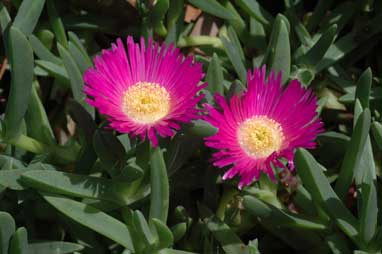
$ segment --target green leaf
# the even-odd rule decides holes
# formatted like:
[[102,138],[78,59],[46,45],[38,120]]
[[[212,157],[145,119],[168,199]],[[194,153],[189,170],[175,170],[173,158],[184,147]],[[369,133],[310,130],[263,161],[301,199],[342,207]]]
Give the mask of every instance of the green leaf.
[[221,33],[220,38],[226,53],[231,62],[233,67],[242,83],[246,84],[246,78],[247,72],[245,66],[241,57],[242,53],[241,55],[242,50],[236,46],[235,41],[231,41],[234,39],[226,36]]
[[311,17],[309,18],[307,26],[307,29],[312,32],[322,21],[322,19],[326,13],[328,9],[329,9],[333,2],[333,0],[319,0],[313,12]]
[[359,165],[361,166],[358,170],[362,178],[357,180],[356,177],[356,182],[361,193],[360,198],[361,207],[360,208],[360,233],[365,243],[370,242],[375,234],[377,229],[378,212],[377,189],[376,183],[377,179],[375,165],[374,161],[373,152],[370,140],[368,136],[361,158],[362,163]]
[[341,200],[345,200],[348,190],[353,180],[355,170],[359,167],[363,150],[366,142],[370,127],[370,111],[367,109],[365,109],[358,119],[356,124],[347,150],[346,151],[341,167],[338,179],[335,186],[335,190],[337,194]]
[[33,62],[33,52],[26,38],[18,28],[11,26],[9,33],[9,40],[8,49],[11,71],[11,86],[6,108],[4,121],[5,125],[5,138],[9,140],[16,138],[20,133],[20,128],[24,115],[27,110],[31,91],[32,90],[33,72],[34,65]]
[[356,243],[358,243],[358,222],[341,201],[333,190],[317,162],[309,152],[303,149],[297,149],[295,156],[295,160],[297,171],[301,179],[303,184],[312,196],[313,201],[317,203],[321,207],[332,217],[340,229],[350,238]]
[[39,58],[39,59],[47,61],[60,65],[62,64],[62,60],[56,56],[52,53],[50,51],[35,35],[32,34],[28,36],[29,40],[29,41],[35,53]]
[[13,169],[11,170],[1,170],[0,173],[0,185],[1,185],[12,190],[17,190],[17,191],[26,189],[25,188],[25,184],[24,186],[20,181],[21,177],[22,174],[26,172],[26,170],[24,169]]
[[76,131],[77,131],[79,137],[79,141],[81,146],[80,158],[77,160],[76,165],[77,171],[81,173],[88,172],[89,169],[91,169],[97,159],[97,156],[94,150],[93,145],[93,137],[96,130],[96,125],[92,118],[92,116],[83,108],[81,104],[74,100],[69,100],[67,106],[68,104],[68,110],[70,115],[74,121],[77,125]]
[[209,64],[206,76],[206,81],[208,82],[208,86],[207,89],[212,93],[218,93],[223,94],[224,90],[224,83],[223,85],[224,80],[222,68],[219,58],[216,53],[214,53]]
[[81,73],[84,73],[86,70],[92,66],[92,64],[87,61],[86,57],[84,57],[81,51],[73,42],[69,41],[68,45],[68,49],[71,55],[77,64]]
[[212,216],[214,217],[205,219],[205,224],[206,222],[207,227],[211,232],[216,240],[220,243],[225,253],[230,254],[246,254],[247,252],[247,248],[241,240],[229,226],[217,218],[218,217]]
[[263,63],[267,65],[268,70],[272,70],[277,74],[280,70],[282,73],[282,82],[283,84],[289,79],[291,66],[291,52],[289,38],[288,25],[285,21],[286,19],[282,14],[278,14],[274,23],[271,35],[270,42],[267,49],[266,55],[264,58]]
[[135,210],[133,216],[133,223],[138,233],[141,237],[142,242],[142,238],[145,243],[146,248],[149,247],[149,248],[155,245],[156,244],[158,239],[156,237],[151,231],[149,226],[147,222],[142,213],[138,210]]
[[151,221],[151,223],[155,229],[156,232],[158,236],[159,241],[157,249],[161,249],[172,246],[173,245],[174,239],[174,237],[171,231],[162,221],[155,218],[154,217]]
[[214,0],[189,0],[190,3],[195,6],[199,8],[205,12],[220,18],[228,20],[233,19],[236,17],[228,10],[221,5],[218,1]]
[[91,206],[69,199],[63,197],[55,196],[47,194],[43,194],[44,199],[63,214],[69,217],[78,223],[84,226],[89,228],[94,231],[99,233],[120,244],[129,250],[134,251],[134,246],[132,242],[129,230],[126,225],[114,218]]
[[369,103],[370,93],[372,82],[372,72],[370,67],[369,66],[362,74],[357,82],[356,87],[355,97],[360,101],[362,108],[367,108],[369,107]]
[[377,144],[380,150],[382,150],[382,124],[378,122],[374,121],[371,126],[372,133]]
[[260,251],[258,249],[258,241],[256,238],[255,240],[249,241],[248,245],[249,253],[250,254],[260,254]]
[[349,249],[348,244],[346,238],[341,235],[337,234],[333,234],[326,237],[325,240],[333,254],[351,253]]
[[184,237],[187,231],[187,223],[185,222],[180,222],[182,223],[175,224],[175,225],[171,227],[172,234],[173,234],[175,244],[177,242]]
[[42,11],[45,1],[46,0],[23,0],[21,5],[14,20],[13,25],[19,29],[20,29],[20,31],[26,35],[28,35],[32,33],[38,21]]
[[88,66],[92,66],[92,62],[86,50],[78,36],[74,33],[69,31],[68,34],[70,42],[72,42],[80,51],[83,58],[86,62]]
[[125,151],[123,146],[116,136],[115,136],[109,131],[104,131],[99,129],[94,132],[93,143],[94,149],[96,153],[100,159],[104,164],[110,166],[114,166],[121,163],[125,164]]
[[150,13],[150,19],[153,26],[155,30],[159,35],[164,36],[168,33],[167,32],[166,28],[165,28],[162,20],[163,20],[166,13],[169,8],[169,0],[157,0],[153,8]]
[[273,18],[271,14],[266,11],[256,0],[237,0],[236,3],[246,12],[253,18],[257,20],[264,25],[268,27],[270,27],[271,23],[273,22]]
[[43,143],[52,145],[56,144],[54,135],[52,130],[46,113],[39,96],[36,91],[39,86],[37,79],[32,83],[34,84],[32,89],[31,100],[30,98],[28,109],[25,115],[25,119],[27,127],[27,132],[29,136]]
[[308,50],[308,52],[299,59],[297,61],[308,66],[313,67],[317,65],[317,64],[323,57],[329,48],[333,43],[336,35],[337,27],[336,25],[332,25],[328,30],[323,33],[319,40]]
[[254,18],[250,18],[250,27],[249,34],[250,32],[251,41],[249,41],[253,43],[253,47],[257,49],[261,52],[265,52],[265,51],[267,47],[267,40],[265,30],[263,24]]
[[157,218],[166,224],[168,214],[169,204],[169,183],[168,179],[166,166],[163,158],[163,154],[159,147],[156,147],[152,152],[150,158],[150,165],[151,169],[150,174],[151,189],[150,204],[150,208],[149,219]]
[[37,170],[32,170],[24,173],[22,176],[22,182],[29,186],[46,192],[66,195],[74,197],[88,198],[93,199],[109,201],[123,205],[127,205],[134,201],[134,195],[125,195],[119,191],[127,184],[124,182],[119,182],[110,180],[105,178],[88,176],[55,171]]
[[65,68],[68,74],[74,99],[78,101],[81,105],[83,105],[88,112],[93,115],[94,113],[94,108],[90,107],[84,100],[85,96],[83,92],[83,85],[84,85],[81,72],[78,67],[76,63],[68,51],[59,43],[57,45],[59,53],[63,61],[64,65]]
[[28,247],[28,239],[27,230],[23,227],[19,228],[18,228],[15,233],[12,237],[9,248],[9,254],[29,254]]
[[[335,44],[331,45],[321,61],[316,65],[316,71],[319,72],[331,66],[341,59],[350,52],[360,45],[366,41],[372,36],[381,31],[382,27],[378,25],[382,20],[382,15],[378,15],[366,23],[354,31],[353,31],[339,39]],[[369,31],[363,34],[363,36],[359,37],[359,31],[362,31],[362,29]]]
[[254,197],[250,196],[244,196],[244,200],[243,203],[246,209],[253,215],[261,218],[268,219],[273,223],[274,223],[278,226],[294,227],[303,229],[312,230],[326,230],[327,226],[319,221],[312,218],[304,218],[300,216],[288,213],[271,205],[269,205]]
[[52,76],[56,78],[61,81],[62,81],[62,83],[68,86],[70,85],[70,82],[68,74],[63,66],[58,65],[52,62],[47,61],[43,60],[35,60],[36,64],[45,70]]
[[50,23],[58,42],[65,47],[69,46],[67,45],[67,39],[64,26],[62,21],[55,7],[54,0],[47,0],[47,7],[49,19]]
[[81,251],[84,247],[82,245],[74,243],[68,242],[53,241],[51,242],[45,242],[33,243],[29,244],[28,250],[28,254],[53,254],[51,253],[58,254],[68,254]]
[[6,54],[8,54],[8,34],[9,28],[12,22],[9,14],[6,7],[2,4],[4,3],[0,3],[0,23],[3,40],[3,43]]
[[11,238],[15,231],[16,226],[14,220],[11,215],[5,212],[0,211],[0,226],[1,224],[0,231],[0,254],[8,254],[9,243]]
[[1,154],[0,155],[0,169],[3,170],[18,169],[22,169],[25,167],[23,162],[14,158],[14,157],[9,156]]
[[185,251],[170,249],[164,249],[160,251],[159,250],[159,254],[197,254],[197,253]]

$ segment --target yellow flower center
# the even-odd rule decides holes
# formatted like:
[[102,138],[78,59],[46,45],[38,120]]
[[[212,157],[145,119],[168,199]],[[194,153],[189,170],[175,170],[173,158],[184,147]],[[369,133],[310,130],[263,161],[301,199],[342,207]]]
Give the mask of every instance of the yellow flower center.
[[266,158],[274,152],[280,149],[284,140],[283,132],[280,124],[275,121],[264,116],[255,116],[245,121],[239,126],[238,135],[239,144],[245,151],[249,155],[256,158]]
[[125,114],[134,121],[139,123],[148,124],[153,123],[161,119],[166,116],[169,112],[170,108],[170,96],[166,89],[158,84],[154,83],[144,82],[139,82],[134,85],[129,87],[125,92],[123,98],[123,103],[122,107]]

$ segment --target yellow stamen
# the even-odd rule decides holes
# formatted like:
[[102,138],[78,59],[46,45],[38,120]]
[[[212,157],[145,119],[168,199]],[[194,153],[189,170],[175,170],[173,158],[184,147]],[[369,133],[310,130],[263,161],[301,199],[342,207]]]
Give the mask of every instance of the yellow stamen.
[[123,103],[122,107],[125,114],[134,121],[139,123],[148,124],[153,123],[161,119],[166,116],[169,112],[170,108],[170,96],[166,89],[158,84],[154,83],[144,82],[139,82],[134,85],[130,87],[125,91],[123,99]]
[[251,156],[257,158],[266,158],[274,152],[280,149],[284,140],[283,132],[280,124],[275,121],[264,116],[255,116],[255,117],[248,119],[242,123],[239,127],[238,132],[238,137],[239,143],[246,153]]

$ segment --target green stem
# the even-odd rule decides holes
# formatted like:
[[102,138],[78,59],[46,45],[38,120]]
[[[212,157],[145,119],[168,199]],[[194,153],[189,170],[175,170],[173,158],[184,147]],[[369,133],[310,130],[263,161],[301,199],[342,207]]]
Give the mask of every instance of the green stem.
[[80,148],[77,144],[70,147],[63,147],[56,145],[54,146],[45,144],[33,138],[27,136],[22,134],[15,139],[7,141],[8,143],[25,150],[36,154],[51,153],[58,159],[59,163],[70,163],[75,161],[79,152]]
[[181,48],[183,47],[202,46],[209,46],[207,45],[217,48],[223,48],[223,45],[220,39],[216,37],[206,36],[186,36],[184,37],[180,37],[177,43],[177,46]]
[[233,199],[233,197],[239,193],[239,191],[235,189],[228,189],[224,190],[222,197],[221,197],[220,201],[216,214],[219,219],[223,221],[225,216],[225,211],[229,202]]
[[43,152],[48,151],[49,148],[50,147],[34,139],[29,137],[22,134],[19,137],[14,140],[10,141],[11,144],[30,152],[38,154],[45,153]]

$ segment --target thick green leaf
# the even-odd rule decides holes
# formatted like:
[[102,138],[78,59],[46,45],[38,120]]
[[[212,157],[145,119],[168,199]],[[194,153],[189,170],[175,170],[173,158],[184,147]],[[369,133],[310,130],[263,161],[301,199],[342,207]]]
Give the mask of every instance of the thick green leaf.
[[19,29],[20,29],[20,31],[26,35],[28,35],[32,33],[38,21],[45,3],[45,0],[23,0],[21,5],[14,20],[13,25]]
[[235,232],[226,224],[214,216],[215,217],[205,219],[205,224],[206,222],[207,227],[211,232],[216,240],[220,243],[225,253],[230,254],[246,254],[247,252],[247,248]]
[[[254,18],[251,18],[250,21],[250,27],[249,34],[250,32],[251,41],[250,42],[254,45],[250,45],[257,49],[261,52],[265,52],[265,51],[267,47],[267,40],[265,30],[263,24]],[[259,67],[258,65],[254,65],[255,67]]]
[[267,64],[268,70],[273,70],[277,74],[280,70],[282,73],[282,82],[283,84],[289,79],[291,67],[291,52],[289,38],[288,25],[285,21],[286,19],[282,14],[278,14],[274,23],[271,35],[270,42],[267,49],[266,55],[262,63]]
[[165,29],[162,19],[163,20],[166,13],[169,8],[169,0],[157,0],[151,12],[150,13],[150,19],[153,26],[157,34],[158,33],[160,35],[165,36],[167,33],[166,27]]
[[0,212],[0,254],[8,254],[9,242],[11,238],[15,231],[16,227],[15,222],[11,215],[5,212]]
[[185,251],[170,249],[164,249],[160,251],[159,250],[159,254],[197,254],[197,253]]
[[299,59],[297,60],[299,61],[303,64],[313,67],[321,60],[327,51],[334,41],[336,35],[337,27],[336,25],[332,25],[320,38],[308,51],[308,52]]
[[232,38],[227,37],[224,35],[220,34],[220,38],[223,45],[226,53],[231,62],[233,67],[242,83],[246,84],[246,78],[247,72],[244,64],[241,57],[241,49],[237,47],[234,41],[232,41]]
[[27,127],[27,132],[29,136],[33,138],[46,144],[52,144],[50,145],[56,144],[54,135],[52,130],[46,113],[39,96],[37,92],[39,85],[37,80],[33,82],[32,94],[29,103],[28,109],[25,115],[25,120]]
[[150,174],[151,187],[150,206],[150,210],[149,219],[157,218],[166,224],[168,214],[169,204],[169,183],[166,166],[163,158],[163,154],[159,147],[153,150],[150,159],[150,165],[151,169]]
[[[8,27],[11,23],[11,19],[6,7],[1,3],[0,4],[0,22],[1,30],[3,35],[5,34]],[[6,41],[5,39],[4,41]]]
[[29,40],[29,41],[35,53],[39,58],[39,59],[47,61],[60,65],[62,64],[62,60],[53,54],[35,35],[32,34],[28,36]]
[[22,228],[18,228],[15,233],[12,237],[9,248],[9,254],[29,254],[28,247],[28,238],[27,231],[23,226]]
[[378,213],[377,190],[376,181],[377,181],[375,165],[374,161],[373,152],[371,145],[370,138],[368,137],[361,160],[362,160],[362,165],[366,165],[357,170],[364,171],[362,175],[361,183],[359,187],[361,191],[360,200],[361,200],[360,215],[360,233],[365,243],[368,243],[374,236],[376,232],[377,228]]
[[232,13],[221,5],[220,5],[218,1],[214,0],[189,0],[190,3],[195,6],[208,13],[226,20],[234,19],[235,17]]
[[29,186],[46,192],[55,193],[76,197],[88,198],[93,199],[109,201],[123,205],[126,205],[136,201],[135,194],[139,194],[139,192],[135,193],[125,193],[121,191],[127,187],[125,182],[119,182],[110,180],[105,178],[80,175],[55,171],[37,170],[32,170],[24,173],[22,176],[22,182]]
[[92,108],[84,101],[85,97],[85,96],[83,92],[83,85],[84,85],[81,72],[73,58],[68,51],[62,45],[58,43],[57,47],[64,64],[64,66],[68,74],[74,99],[76,100],[85,107],[89,113],[93,115],[94,113],[94,108]]
[[[379,14],[358,29],[349,33],[341,38],[334,44],[332,44],[320,62],[316,66],[316,71],[319,72],[331,66],[341,59],[347,54],[366,41],[372,36],[381,31],[382,27],[378,25],[382,22],[382,14]],[[368,31],[360,38],[359,33],[363,29]]]
[[25,166],[23,162],[11,156],[7,156],[7,155],[0,154],[0,169],[2,170],[19,169],[23,169]]
[[9,33],[9,39],[8,50],[11,69],[11,86],[6,108],[4,121],[5,125],[5,138],[9,140],[17,137],[20,133],[20,129],[23,118],[28,106],[30,95],[32,90],[33,72],[34,65],[33,60],[33,52],[26,38],[18,28],[11,26]]
[[362,108],[367,108],[369,107],[369,103],[370,93],[372,82],[372,72],[370,67],[363,72],[358,81],[356,85],[356,89],[355,96],[360,101]]
[[94,134],[93,141],[94,150],[100,159],[102,163],[109,166],[109,167],[117,165],[122,163],[123,165],[125,162],[125,151],[123,146],[116,136],[111,133],[110,131],[96,130]]
[[69,100],[68,103],[69,113],[72,118],[77,125],[76,131],[81,145],[81,149],[80,158],[77,160],[76,165],[77,171],[82,173],[87,172],[91,169],[97,159],[97,156],[94,150],[93,145],[93,137],[96,130],[96,125],[92,118],[92,116],[83,108],[81,104],[74,100]]
[[89,68],[92,66],[83,55],[81,51],[73,42],[69,41],[68,45],[68,49],[71,55],[77,64],[81,73],[83,73]]
[[272,15],[267,12],[256,0],[237,0],[236,3],[237,4],[246,12],[253,18],[257,20],[267,27],[269,27],[273,21],[273,19]]
[[62,197],[45,194],[43,194],[44,199],[62,213],[75,221],[80,224],[91,229],[96,232],[109,238],[120,244],[129,250],[134,251],[134,246],[132,242],[129,230],[126,225],[114,218],[89,205],[84,204],[73,200]]
[[311,195],[314,202],[315,202],[321,207],[331,216],[342,231],[356,243],[359,243],[358,238],[358,222],[338,197],[330,185],[327,178],[323,173],[321,168],[317,162],[309,152],[303,149],[298,149],[295,155],[295,160],[297,171],[304,185]]
[[4,48],[6,53],[8,52],[8,34],[9,28],[12,22],[9,14],[6,7],[0,1],[0,23]]
[[282,226],[293,227],[310,230],[326,230],[328,226],[315,219],[311,218],[304,218],[300,216],[289,213],[277,208],[267,204],[256,198],[251,196],[245,196],[243,203],[245,207],[249,212],[255,216],[266,219],[270,220],[278,226]]
[[61,81],[63,81],[63,85],[64,84],[69,86],[70,82],[68,74],[63,66],[58,65],[52,62],[47,61],[43,60],[35,60],[36,64],[45,70],[51,75]]
[[12,190],[23,190],[25,189],[25,185],[24,185],[20,182],[21,176],[22,174],[26,172],[26,170],[24,169],[14,169],[10,170],[1,170],[0,173],[0,185],[1,185]]
[[335,190],[337,194],[341,200],[345,200],[349,188],[353,180],[355,170],[359,167],[363,150],[364,150],[365,145],[370,128],[370,112],[367,108],[358,119],[355,127],[347,150],[342,163],[338,179],[335,186]]
[[223,85],[224,80],[222,68],[219,58],[216,53],[214,53],[209,65],[208,68],[206,76],[206,81],[208,82],[208,86],[207,88],[211,93],[215,93],[216,92],[222,94],[224,91],[224,83]]
[[157,236],[152,233],[150,228],[143,214],[138,210],[134,211],[133,218],[133,223],[138,233],[141,238],[141,242],[142,240],[145,242],[145,246],[146,248],[150,248],[154,246],[157,242],[158,241]]
[[184,237],[187,231],[187,223],[185,222],[180,222],[182,223],[175,224],[175,225],[171,227],[172,234],[173,234],[175,244],[177,242]]
[[63,242],[55,241],[57,242],[51,241],[53,242],[42,242],[29,244],[28,250],[28,254],[53,254],[51,253],[58,254],[69,254],[75,252],[81,251],[84,247],[82,245],[74,243],[67,242]]
[[326,13],[328,9],[329,9],[333,2],[333,0],[319,0],[311,16],[308,21],[307,28],[309,31],[313,31],[322,21],[322,19]]
[[154,217],[151,221],[151,224],[154,226],[151,228],[155,228],[156,233],[158,236],[158,240],[159,240],[157,249],[161,249],[172,246],[174,241],[174,237],[171,231],[162,221],[155,218]]
[[62,45],[66,47],[68,46],[67,41],[67,39],[64,26],[62,21],[56,10],[54,0],[47,0],[47,7],[49,19],[52,28],[54,32],[58,42]]
[[88,54],[79,37],[74,33],[69,31],[68,34],[70,42],[72,42],[80,51],[84,61],[86,61],[86,62],[88,66],[92,66],[92,62]]
[[382,124],[378,122],[374,121],[371,126],[372,133],[377,144],[380,150],[382,150]]

